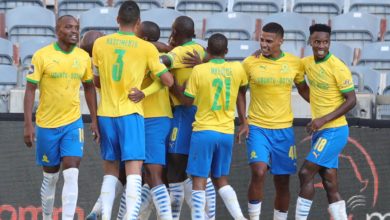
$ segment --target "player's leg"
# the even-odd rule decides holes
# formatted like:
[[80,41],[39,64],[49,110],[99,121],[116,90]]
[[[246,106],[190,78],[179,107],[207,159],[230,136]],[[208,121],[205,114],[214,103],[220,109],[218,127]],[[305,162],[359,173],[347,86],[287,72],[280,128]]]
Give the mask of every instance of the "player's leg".
[[[170,197],[172,205],[172,211],[173,219],[179,219],[182,205],[184,200],[185,194],[184,192],[185,188],[184,182],[187,178],[187,173],[186,175],[185,169],[187,166],[189,149],[190,147],[190,141],[192,130],[192,124],[194,120],[196,109],[197,108],[193,107],[175,106],[173,113],[172,128],[170,134],[168,150],[168,154],[167,175],[169,186]],[[188,191],[186,195],[191,195]]]
[[62,219],[67,220],[73,220],[76,209],[78,196],[78,183],[79,167],[83,154],[84,136],[83,123],[81,117],[80,119],[70,124],[63,127],[61,131],[63,134],[60,144],[60,152],[62,160],[62,167],[64,180],[64,184],[62,192]]
[[225,205],[232,217],[236,220],[241,220],[245,219],[242,212],[238,201],[237,196],[233,188],[229,185],[227,176],[229,175],[231,162],[234,139],[234,136],[231,134],[225,134],[216,132],[214,132],[218,134],[217,138],[214,138],[218,140],[218,148],[214,152],[211,167],[211,175],[215,186]]
[[270,171],[274,176],[274,184],[276,192],[274,204],[274,220],[286,220],[288,215],[288,211],[290,198],[289,183],[290,175],[295,174],[296,172],[296,151],[294,133],[292,126],[291,128],[277,129],[271,130],[272,134],[269,138],[271,138],[272,143],[271,158],[271,167]]
[[187,173],[192,176],[192,190],[191,209],[191,213],[192,219],[205,219],[205,215],[206,193],[205,191],[207,182],[207,178],[209,175],[212,161],[213,157],[213,153],[217,143],[218,136],[216,136],[217,132],[207,131],[196,131],[192,133],[191,140],[191,145],[189,153],[189,159],[187,169]]
[[153,200],[155,206],[157,211],[157,216],[162,220],[172,219],[171,204],[168,191],[163,181],[163,170],[166,163],[166,147],[165,143],[170,130],[171,120],[167,117],[158,117],[154,118],[145,118],[145,146],[146,158],[144,163],[145,173],[145,179],[151,189],[151,193]]
[[59,176],[60,163],[59,142],[61,135],[57,132],[55,128],[51,129],[45,128],[41,128],[37,126],[36,129],[36,136],[37,140],[36,151],[36,163],[43,167],[43,180],[41,186],[40,195],[41,193],[42,212],[43,220],[47,220],[52,219],[52,215],[55,197],[56,184],[58,180]]
[[251,178],[248,190],[248,210],[249,216],[251,220],[258,220],[260,217],[261,209],[261,205],[263,198],[263,191],[265,179],[267,172],[270,159],[270,154],[271,144],[268,138],[268,136],[273,134],[267,134],[268,130],[256,126],[250,125],[249,128],[249,136],[247,142],[247,155],[251,170]]
[[213,220],[215,219],[216,211],[216,193],[215,188],[211,179],[212,178],[207,178],[206,191],[206,213],[209,220]]
[[119,117],[116,124],[118,128],[119,132],[119,139],[121,150],[121,157],[122,161],[125,161],[126,177],[126,206],[127,212],[126,217],[128,220],[132,219],[136,219],[138,216],[141,203],[141,198],[142,184],[141,171],[143,163],[145,159],[145,132],[144,119],[141,115],[137,114],[131,114],[123,117]]

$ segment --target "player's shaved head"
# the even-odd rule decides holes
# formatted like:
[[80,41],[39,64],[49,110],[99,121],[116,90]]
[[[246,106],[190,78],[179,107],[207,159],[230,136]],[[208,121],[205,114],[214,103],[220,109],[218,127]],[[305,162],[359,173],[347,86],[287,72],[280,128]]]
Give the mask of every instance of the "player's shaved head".
[[310,25],[309,31],[310,29],[310,35],[311,35],[315,32],[324,32],[329,34],[330,36],[331,32],[331,27],[325,24],[315,24],[311,26]]
[[190,38],[194,37],[194,32],[195,34],[194,27],[194,22],[190,17],[186,16],[179,16],[179,18],[178,16],[174,22],[173,27],[173,28],[177,37],[186,38]]
[[284,31],[283,27],[279,24],[274,22],[270,22],[272,23],[269,23],[263,26],[262,31],[265,32],[270,33],[274,33],[282,38],[284,37]]
[[141,30],[140,37],[146,40],[146,41],[155,42],[159,40],[160,36],[160,30],[159,26],[155,23],[150,21],[143,21],[141,25]]
[[226,37],[222,34],[218,33],[214,34],[208,39],[208,46],[207,51],[210,55],[215,56],[224,56],[227,52],[228,48],[228,41]]
[[105,35],[101,32],[93,30],[89,30],[91,31],[88,31],[84,34],[82,39],[81,40],[80,44],[80,48],[86,51],[92,58],[92,51],[93,45],[96,39]]
[[118,12],[118,16],[117,21],[118,19],[119,24],[124,25],[135,25],[136,23],[140,18],[140,10],[137,4],[133,1],[124,1],[121,5]]
[[77,19],[74,16],[70,15],[65,15],[61,16],[57,19],[56,24],[56,29],[57,29],[67,21],[69,20],[73,20],[77,22],[78,23]]

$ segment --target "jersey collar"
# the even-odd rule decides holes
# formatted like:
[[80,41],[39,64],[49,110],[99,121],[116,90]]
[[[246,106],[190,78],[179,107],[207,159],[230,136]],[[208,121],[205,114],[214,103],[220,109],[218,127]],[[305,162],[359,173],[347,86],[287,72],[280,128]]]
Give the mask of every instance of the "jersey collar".
[[[324,62],[328,60],[332,54],[330,52],[322,59],[314,62],[317,64]],[[314,56],[313,57],[314,59]]]
[[217,59],[211,59],[209,62],[217,64],[221,64],[227,61],[224,60],[226,59],[219,58],[215,58]]
[[276,61],[280,59],[285,56],[285,54],[282,50],[281,53],[279,57],[275,58],[271,57],[267,57],[263,56],[264,58],[269,59],[275,61]]
[[52,45],[54,45],[54,49],[61,52],[65,54],[70,54],[73,50],[75,47],[76,46],[72,46],[71,50],[69,52],[67,51],[62,50],[59,46],[57,42],[56,42]]
[[119,31],[117,33],[121,35],[128,35],[133,36],[136,35],[132,32],[129,32]]
[[181,46],[185,46],[192,45],[196,44],[196,42],[192,40],[190,41],[189,41],[181,45]]

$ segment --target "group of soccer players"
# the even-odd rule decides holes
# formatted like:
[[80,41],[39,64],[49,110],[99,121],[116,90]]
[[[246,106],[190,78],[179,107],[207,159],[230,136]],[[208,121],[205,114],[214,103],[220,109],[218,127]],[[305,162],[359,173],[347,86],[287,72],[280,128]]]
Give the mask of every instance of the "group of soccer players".
[[[105,220],[111,219],[114,200],[118,195],[122,195],[117,219],[148,219],[154,203],[158,218],[163,220],[178,219],[184,199],[191,209],[191,219],[215,219],[217,190],[233,219],[245,219],[233,188],[228,183],[234,136],[234,114],[237,107],[240,124],[237,134],[238,142],[245,136],[249,166],[252,175],[248,191],[248,212],[250,220],[260,219],[264,180],[268,170],[273,174],[276,191],[273,220],[287,219],[290,198],[289,185],[289,176],[296,173],[296,149],[292,125],[291,94],[294,83],[300,95],[311,104],[313,119],[307,126],[307,130],[312,136],[312,148],[299,172],[300,190],[296,208],[295,219],[307,219],[314,195],[314,178],[317,173],[321,176],[328,200],[330,213],[334,220],[347,220],[345,203],[339,195],[337,179],[338,155],[347,143],[348,126],[344,115],[355,105],[356,99],[351,73],[341,61],[329,52],[331,28],[327,25],[317,24],[310,27],[310,42],[314,55],[301,59],[281,50],[284,32],[281,25],[274,23],[263,25],[260,44],[262,48],[241,62],[228,62],[224,59],[228,46],[228,40],[221,34],[214,34],[208,40],[207,49],[194,42],[194,22],[188,16],[180,16],[173,23],[169,46],[159,42],[160,28],[153,22],[141,22],[139,8],[134,1],[126,1],[120,7],[117,18],[119,32],[104,36],[97,32],[84,36],[81,45],[87,52],[77,47],[79,32],[78,22],[74,17],[67,15],[59,18],[56,26],[57,42],[41,49],[34,54],[27,82],[24,103],[25,119],[24,140],[27,146],[31,147],[36,136],[36,162],[43,167],[43,178],[41,192],[43,219],[52,219],[55,190],[61,165],[63,170],[64,182],[62,194],[62,219],[73,219],[78,196],[78,169],[83,152],[84,133],[80,110],[79,90],[81,81],[92,120],[91,130],[96,142],[100,144],[104,173],[100,195],[87,219],[97,219],[99,215]],[[35,130],[32,121],[32,110],[37,86],[40,91]],[[246,93],[249,86],[250,102],[247,116],[246,109]],[[101,97],[97,106],[95,86]]]

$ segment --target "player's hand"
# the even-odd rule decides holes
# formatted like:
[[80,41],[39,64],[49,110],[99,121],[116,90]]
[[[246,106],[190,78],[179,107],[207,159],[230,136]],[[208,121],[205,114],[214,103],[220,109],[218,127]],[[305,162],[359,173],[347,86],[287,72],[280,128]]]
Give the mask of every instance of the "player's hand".
[[91,130],[93,137],[93,141],[94,139],[95,143],[100,144],[100,133],[98,127],[97,122],[92,122],[90,126],[90,130]]
[[28,148],[32,147],[35,137],[35,133],[33,125],[25,125],[24,130],[24,142]]
[[144,97],[145,99],[145,94],[140,90],[137,88],[132,88],[130,91],[129,95],[128,93],[128,98],[132,101],[136,103],[140,102]]
[[327,122],[325,118],[317,118],[308,123],[306,127],[306,131],[310,134],[312,134],[312,133],[317,131]]
[[259,58],[262,53],[261,49],[259,49],[255,51],[252,55],[253,56],[257,58]]
[[189,67],[193,67],[202,63],[202,60],[199,54],[196,50],[193,50],[193,53],[189,52],[186,53],[187,56],[183,58],[183,64],[186,64],[188,68]]
[[249,126],[247,122],[243,123],[239,126],[238,133],[236,137],[236,142],[239,144],[241,144],[241,138],[244,134],[245,138],[246,139],[247,139],[249,135]]

